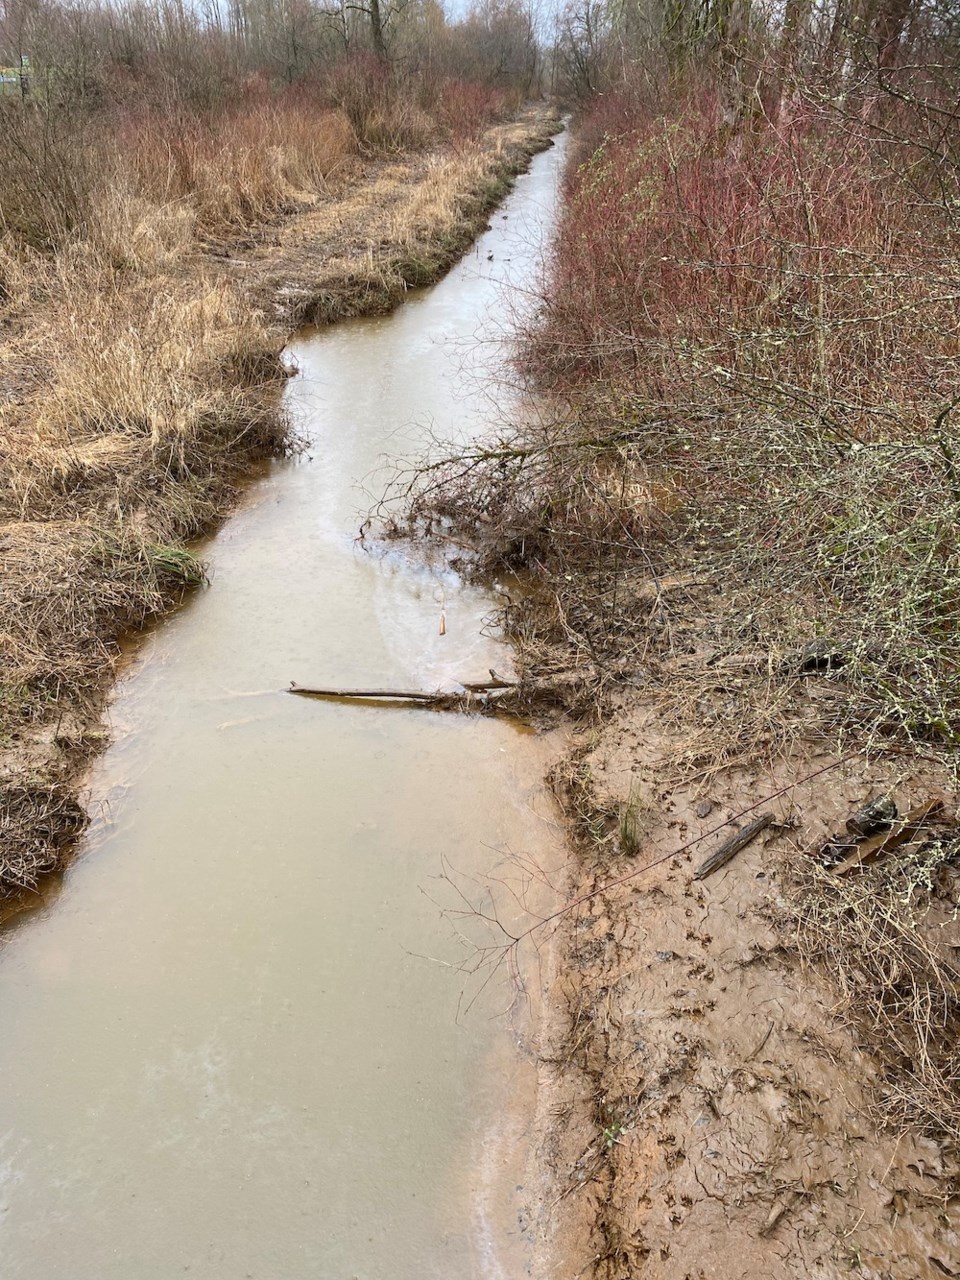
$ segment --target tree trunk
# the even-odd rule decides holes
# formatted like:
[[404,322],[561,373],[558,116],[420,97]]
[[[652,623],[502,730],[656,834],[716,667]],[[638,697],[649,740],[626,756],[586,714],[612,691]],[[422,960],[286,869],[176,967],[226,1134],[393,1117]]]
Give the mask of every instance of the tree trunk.
[[380,4],[380,0],[370,0],[369,14],[370,16],[371,34],[374,50],[378,57],[385,59],[388,57],[384,35],[383,22]]
[[833,87],[844,72],[850,46],[852,13],[850,0],[837,0],[828,40],[822,59],[823,72],[828,82]]
[[911,6],[911,0],[884,0],[877,15],[874,30],[874,36],[877,47],[878,65],[881,70],[889,70],[896,66],[902,37]]

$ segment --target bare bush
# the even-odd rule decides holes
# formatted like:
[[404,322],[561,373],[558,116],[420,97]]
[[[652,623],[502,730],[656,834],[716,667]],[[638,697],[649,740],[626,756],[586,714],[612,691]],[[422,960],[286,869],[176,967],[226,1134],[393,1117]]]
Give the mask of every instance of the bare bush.
[[[960,691],[960,562],[958,201],[956,58],[922,68],[886,61],[881,44],[849,51],[842,92],[825,88],[822,68],[805,83],[798,68],[812,55],[797,31],[796,62],[774,57],[754,65],[751,100],[745,63],[725,70],[723,47],[659,78],[630,67],[620,86],[589,105],[578,131],[559,230],[521,360],[534,392],[521,420],[476,447],[441,449],[409,479],[408,514],[415,528],[468,545],[475,568],[520,571],[529,590],[505,615],[527,674],[588,669],[596,696],[637,683],[685,733],[676,768],[687,777],[789,759],[802,736],[839,755],[851,735],[865,748],[935,756],[956,779]],[[847,1005],[873,1035],[894,1117],[941,1132],[957,1132],[956,968],[936,944],[937,917],[957,900],[950,841],[919,861],[894,860],[847,884],[814,872],[798,888],[799,935],[804,953],[838,976]]]

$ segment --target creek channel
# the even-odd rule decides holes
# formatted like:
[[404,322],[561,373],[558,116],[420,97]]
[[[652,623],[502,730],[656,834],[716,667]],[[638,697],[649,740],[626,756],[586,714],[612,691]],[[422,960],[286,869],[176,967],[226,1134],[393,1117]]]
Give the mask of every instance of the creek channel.
[[34,910],[13,917],[0,940],[0,1269],[3,1280],[344,1280],[513,1279],[528,1269],[514,1173],[534,1108],[535,1068],[506,981],[492,983],[465,1013],[462,945],[437,902],[458,905],[444,868],[469,891],[513,873],[515,855],[556,859],[557,835],[542,780],[547,747],[534,735],[492,718],[301,699],[282,692],[288,683],[434,688],[509,667],[509,652],[484,624],[498,597],[417,558],[416,549],[359,545],[355,537],[384,456],[417,457],[429,438],[479,435],[506,408],[503,374],[513,313],[528,307],[556,210],[563,139],[535,160],[468,256],[436,287],[416,293],[394,314],[298,335],[287,351],[298,370],[283,394],[308,453],[267,467],[223,530],[202,549],[212,583],[141,641],[118,686],[110,714],[112,745],[92,769],[87,803],[95,819],[71,867]]

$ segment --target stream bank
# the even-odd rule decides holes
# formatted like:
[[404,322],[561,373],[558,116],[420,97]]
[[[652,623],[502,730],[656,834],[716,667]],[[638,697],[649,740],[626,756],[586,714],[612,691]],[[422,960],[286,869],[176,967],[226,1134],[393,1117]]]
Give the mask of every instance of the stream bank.
[[[563,1207],[543,1228],[553,1276],[591,1275],[607,1280],[766,1276],[784,1280],[857,1274],[876,1280],[916,1280],[957,1273],[960,1245],[956,1227],[958,1167],[956,1147],[943,1133],[943,1116],[917,1114],[905,1069],[906,1043],[867,1018],[854,989],[837,990],[845,975],[818,951],[816,932],[798,906],[798,876],[813,875],[810,853],[835,835],[868,795],[894,794],[905,809],[927,799],[943,781],[934,768],[852,753],[842,760],[815,742],[773,762],[710,772],[689,765],[699,726],[676,718],[652,681],[634,677],[647,688],[610,690],[601,727],[582,730],[572,753],[553,775],[579,857],[556,946],[559,957],[553,1004],[566,1012],[543,1055],[541,1088],[559,1122],[541,1146],[540,1162],[554,1172],[551,1202]],[[722,869],[700,881],[694,874],[707,855],[761,812],[775,822]],[[957,922],[949,904],[958,887],[955,871],[935,889],[927,937],[947,958]],[[889,939],[863,938],[862,968],[870,967],[873,947],[886,945],[886,963],[900,965],[891,903]],[[851,899],[840,899],[833,935],[838,946],[856,916]],[[823,904],[831,890],[823,872],[802,901]],[[878,1051],[878,1031],[889,1036],[886,1054]]]
[[[120,652],[120,638],[173,607],[202,582],[203,569],[184,544],[212,529],[235,504],[257,461],[288,449],[289,433],[278,408],[278,387],[285,375],[278,356],[291,331],[306,320],[387,312],[402,301],[410,284],[439,279],[481,229],[491,208],[559,126],[553,109],[539,103],[515,121],[491,127],[476,144],[363,165],[302,216],[258,234],[241,250],[218,247],[219,259],[197,254],[177,265],[172,281],[150,281],[131,299],[107,289],[103,299],[84,295],[76,348],[61,371],[32,335],[7,334],[1,374],[11,416],[0,458],[0,904],[19,898],[60,867],[88,821],[76,795],[85,771],[107,742],[101,719]],[[153,393],[176,429],[159,431],[149,397]],[[62,431],[50,428],[49,393],[68,424]],[[129,348],[131,333],[146,344],[139,356]],[[123,370],[134,373],[130,389],[122,385]],[[149,376],[135,372],[141,356]]]
[[337,1276],[511,1280],[534,1264],[514,1171],[527,1145],[536,1085],[534,1026],[506,971],[483,983],[483,928],[463,900],[492,890],[507,927],[542,875],[553,875],[561,839],[544,775],[556,751],[549,742],[498,718],[307,701],[286,694],[288,681],[440,686],[510,664],[510,652],[488,625],[509,584],[467,585],[443,562],[427,563],[411,548],[358,543],[357,520],[386,451],[418,456],[433,432],[479,434],[500,394],[513,308],[526,306],[555,205],[562,142],[535,161],[474,251],[440,285],[412,296],[395,314],[300,332],[289,346],[284,406],[309,446],[296,458],[267,463],[234,515],[202,551],[212,584],[152,629],[125,672],[110,707],[112,744],[90,771],[91,827],[63,876],[48,879],[32,910],[8,922],[1,951],[0,1270],[13,1280],[163,1280],[186,1271],[212,1279]]
[[[883,447],[839,449],[804,425],[780,454],[785,406],[752,416],[705,375],[736,319],[749,368],[757,333],[725,295],[711,313],[706,284],[738,278],[700,248],[699,206],[672,208],[673,185],[662,180],[671,145],[642,137],[618,164],[602,130],[572,173],[539,321],[525,335],[540,410],[425,469],[410,501],[410,527],[466,543],[483,572],[522,571],[532,590],[508,615],[523,679],[572,689],[580,743],[554,776],[580,859],[544,926],[532,920],[524,944],[551,946],[559,957],[554,1006],[565,1011],[543,1056],[544,1095],[554,1097],[540,1161],[556,1179],[538,1228],[552,1261],[543,1274],[611,1280],[865,1275],[880,1280],[960,1274],[957,1053],[960,1024],[960,856],[953,721],[917,712],[922,697],[940,698],[952,677],[949,574],[924,597],[935,617],[918,622],[908,604],[925,580],[899,563],[892,546],[915,547],[899,504],[880,552],[856,542],[878,505],[902,491]],[[701,877],[700,864],[759,816],[769,820],[723,868]],[[716,169],[710,133],[690,129],[694,174]],[[875,835],[848,827],[866,804],[895,807]],[[935,580],[940,566],[945,540],[923,544],[926,569]],[[677,306],[698,323],[696,343],[673,325]],[[891,574],[867,600],[856,594],[874,571]],[[724,206],[717,223],[756,243]],[[825,532],[840,509],[850,518],[835,542]],[[683,395],[668,391],[675,361],[684,369]],[[673,230],[684,243],[669,257],[658,252]],[[877,464],[869,479],[858,471],[861,454]],[[916,650],[943,681],[927,681]],[[637,165],[654,171],[649,184],[636,183]]]

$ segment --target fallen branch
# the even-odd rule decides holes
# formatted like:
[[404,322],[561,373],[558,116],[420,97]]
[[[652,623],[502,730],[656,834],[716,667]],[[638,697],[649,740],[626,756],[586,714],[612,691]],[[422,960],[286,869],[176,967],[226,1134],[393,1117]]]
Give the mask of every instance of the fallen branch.
[[[508,709],[513,714],[519,714],[523,695],[527,692],[522,686],[495,676],[491,681],[464,683],[461,690],[437,690],[433,691],[384,688],[354,689],[302,686],[292,681],[287,692],[300,696],[324,699],[364,702],[408,703],[440,710],[460,711],[469,713],[481,710]],[[504,701],[517,694],[515,707],[507,708]]]
[[469,713],[497,711],[516,716],[528,714],[538,705],[569,705],[570,696],[582,683],[582,676],[556,676],[546,680],[507,681],[491,668],[489,680],[463,682],[458,689],[437,690],[382,688],[343,688],[300,685],[292,681],[287,691],[298,696],[362,702],[408,703],[431,708]]
[[391,689],[342,689],[301,686],[292,681],[287,692],[302,696],[342,699],[363,699],[374,700],[383,699],[435,703],[455,697],[457,695],[440,691],[429,692]]
[[[457,691],[435,691],[382,689],[339,689],[302,686],[291,680],[288,692],[303,696],[324,697],[339,699],[385,700],[409,701],[431,704],[449,704],[464,701],[464,696]],[[494,670],[489,669],[490,680],[481,681],[461,682],[461,688],[469,694],[480,694],[521,688],[518,682],[506,680]]]
[[518,682],[506,680],[492,669],[489,670],[490,681],[474,682],[461,682],[463,689],[472,692],[482,692],[490,690],[510,689],[519,687]]
[[728,839],[696,869],[693,879],[697,880],[705,878],[727,863],[773,821],[773,815],[768,813],[760,816]]

